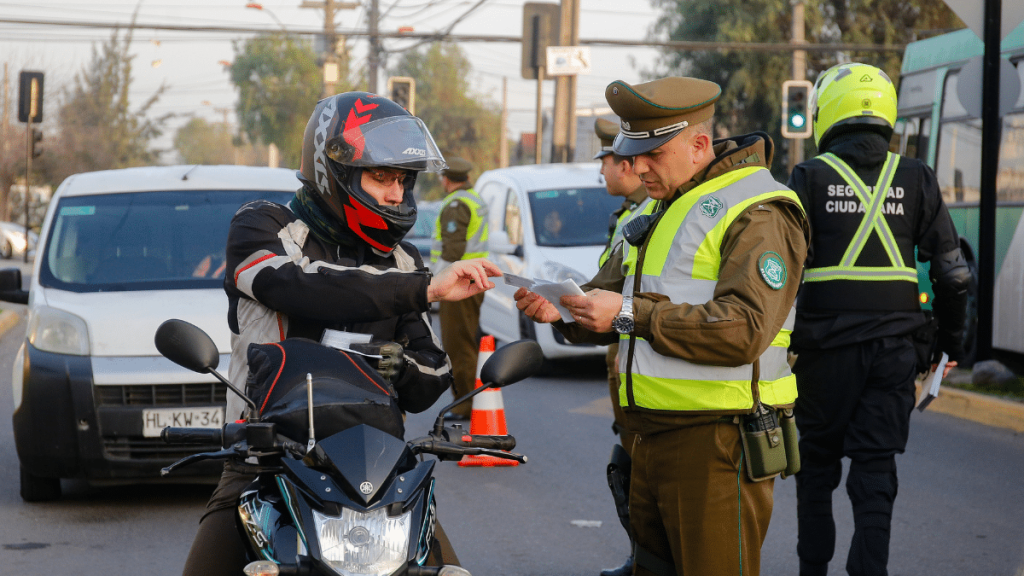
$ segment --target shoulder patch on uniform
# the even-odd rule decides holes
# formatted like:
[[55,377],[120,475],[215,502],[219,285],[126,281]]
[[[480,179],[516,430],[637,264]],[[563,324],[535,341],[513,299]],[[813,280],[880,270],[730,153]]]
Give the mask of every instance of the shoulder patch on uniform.
[[714,196],[710,196],[699,204],[699,208],[702,215],[713,219],[719,212],[724,205],[721,200]]
[[779,290],[785,285],[787,278],[787,269],[781,256],[775,252],[771,251],[767,251],[761,255],[758,261],[758,266],[761,277],[772,290]]
[[458,226],[456,221],[455,220],[451,220],[447,223],[446,230],[448,233],[452,233],[456,231]]

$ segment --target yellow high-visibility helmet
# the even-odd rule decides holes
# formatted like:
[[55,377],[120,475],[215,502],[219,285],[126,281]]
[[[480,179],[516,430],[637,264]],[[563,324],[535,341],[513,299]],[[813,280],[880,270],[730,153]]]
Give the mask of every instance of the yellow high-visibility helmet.
[[880,69],[871,65],[860,63],[848,63],[833,66],[819,75],[811,95],[810,108],[813,112],[813,134],[816,146],[821,150],[821,143],[840,133],[868,127],[875,128],[889,138],[894,127],[897,115],[897,95],[892,80]]

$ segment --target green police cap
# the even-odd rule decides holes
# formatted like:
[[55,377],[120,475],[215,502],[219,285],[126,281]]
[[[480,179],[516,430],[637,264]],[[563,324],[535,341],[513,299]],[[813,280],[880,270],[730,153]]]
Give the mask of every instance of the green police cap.
[[619,127],[617,123],[602,118],[598,118],[595,122],[594,130],[600,141],[601,146],[599,152],[592,158],[596,160],[613,153],[612,145],[615,138],[618,135]]
[[464,181],[468,179],[468,175],[473,169],[472,163],[467,160],[460,157],[453,156],[445,158],[449,168],[442,171],[443,175],[454,181]]
[[625,156],[635,156],[658,148],[688,126],[701,123],[714,115],[714,105],[721,93],[720,86],[713,82],[689,77],[669,77],[634,85],[619,80],[612,82],[606,89],[606,98],[611,108],[621,118],[621,129],[613,144],[613,152]]

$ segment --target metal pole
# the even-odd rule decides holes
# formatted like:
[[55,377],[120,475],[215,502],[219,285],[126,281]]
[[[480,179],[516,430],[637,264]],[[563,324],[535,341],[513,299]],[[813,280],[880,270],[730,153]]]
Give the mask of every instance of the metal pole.
[[324,24],[325,46],[324,64],[322,72],[324,74],[322,92],[321,98],[325,98],[334,94],[334,81],[329,80],[327,76],[327,64],[332,63],[336,63],[336,33],[334,3],[333,0],[324,0]]
[[368,68],[368,88],[370,93],[377,93],[378,81],[378,73],[380,50],[380,45],[378,25],[379,11],[379,4],[378,0],[371,0],[369,17],[369,45]]
[[503,77],[502,102],[502,108],[500,121],[501,123],[500,127],[499,156],[499,167],[503,168],[509,166],[508,128],[507,130],[508,116],[508,100],[507,77]]
[[535,164],[542,164],[543,122],[542,103],[542,88],[544,79],[545,69],[544,65],[537,66],[537,88],[536,111],[536,127],[535,150]]
[[978,308],[977,343],[977,360],[983,360],[992,358],[992,340],[994,305],[994,282],[996,226],[996,179],[998,168],[1001,119],[999,115],[1001,8],[1001,0],[986,0],[984,7],[984,36],[982,116],[981,170],[979,213]]
[[[25,231],[26,247],[24,251],[24,262],[28,263],[28,243],[29,237],[28,232],[30,223],[29,218],[30,173],[31,174],[33,156],[32,151],[32,131],[33,119],[36,113],[34,106],[31,109],[26,126],[26,161],[25,184],[24,202],[25,218]],[[33,96],[33,103],[35,99]]]
[[[797,45],[805,44],[805,17],[803,0],[792,0],[791,4],[793,7],[791,43]],[[804,157],[803,151],[804,139],[789,139],[789,159],[788,170],[791,174],[797,164],[803,161]],[[792,60],[792,72],[794,80],[806,80],[806,52],[802,50],[794,50]],[[781,121],[786,122],[785,117]]]

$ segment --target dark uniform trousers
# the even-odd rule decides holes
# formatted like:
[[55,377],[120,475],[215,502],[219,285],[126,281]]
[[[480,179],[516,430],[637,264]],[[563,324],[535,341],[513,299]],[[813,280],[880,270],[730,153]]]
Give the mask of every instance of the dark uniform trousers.
[[801,350],[792,371],[797,375],[798,391],[795,413],[800,434],[801,471],[796,475],[799,531],[798,553],[801,560],[801,576],[825,575],[835,547],[835,525],[832,514],[832,493],[840,484],[842,472],[841,459],[845,456],[852,459],[846,485],[853,509],[854,534],[847,560],[847,572],[853,576],[886,576],[891,518],[897,487],[895,454],[904,452],[908,440],[910,415],[915,403],[916,355],[910,337],[884,337],[836,348]]
[[[768,529],[773,505],[773,479],[755,483],[748,479],[743,458],[739,428],[730,418],[691,416],[694,425],[663,430],[632,412],[627,415],[631,429],[639,432],[632,451],[633,460],[630,493],[631,526],[636,540],[636,576],[664,576],[673,572],[678,576],[758,576],[760,567],[760,550]],[[650,555],[666,564],[658,570],[657,561],[651,563]]]
[[[442,345],[452,362],[453,386],[454,397],[458,399],[475,389],[477,362],[479,350],[478,332],[480,311],[485,295],[481,293],[457,302],[440,302],[440,321]],[[469,401],[454,408],[453,411],[467,418],[471,416],[472,406]]]

